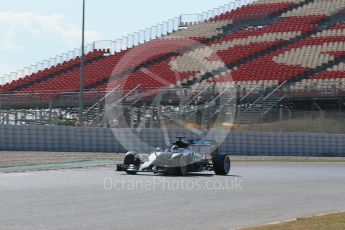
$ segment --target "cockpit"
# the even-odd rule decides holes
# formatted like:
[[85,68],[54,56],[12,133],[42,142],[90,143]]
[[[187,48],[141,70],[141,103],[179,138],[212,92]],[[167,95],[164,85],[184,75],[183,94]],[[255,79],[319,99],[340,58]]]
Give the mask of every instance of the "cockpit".
[[188,148],[190,145],[190,143],[183,140],[183,137],[178,137],[178,138],[173,144],[172,142],[173,147],[176,146],[179,148]]
[[178,147],[177,145],[173,145],[171,148],[171,152],[174,153],[178,153],[179,148]]

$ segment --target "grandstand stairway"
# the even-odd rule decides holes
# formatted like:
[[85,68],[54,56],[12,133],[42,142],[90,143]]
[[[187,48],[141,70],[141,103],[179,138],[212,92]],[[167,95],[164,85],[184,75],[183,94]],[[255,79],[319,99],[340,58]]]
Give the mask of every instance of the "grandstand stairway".
[[[269,25],[274,23],[280,20],[280,15],[284,13],[303,6],[304,5],[314,1],[315,0],[306,0],[281,11],[255,19],[243,19],[236,21],[232,24],[227,25],[222,27],[223,33],[201,41],[201,44],[208,44],[227,35],[244,29],[249,26],[258,26]],[[181,53],[185,53],[194,49],[201,45],[196,43],[165,55],[141,64],[116,75],[114,77],[123,77],[140,70],[142,68],[147,68],[153,65],[156,65],[164,61]],[[89,121],[95,119],[95,118],[100,119],[100,117],[104,117],[104,109],[95,109],[98,108],[103,108],[102,101],[96,103],[97,105],[96,107],[92,107],[92,112],[88,111],[87,116]],[[109,79],[104,79],[88,86],[86,86],[86,90],[96,88],[101,85],[108,83]],[[225,69],[220,69],[215,72],[206,74],[206,78],[211,77],[215,74],[225,71]],[[250,61],[250,59],[246,59],[232,65],[234,66]],[[193,85],[192,81],[191,84],[186,84],[183,86],[189,86]],[[258,54],[259,57],[263,54]],[[193,115],[191,119],[194,119]]]
[[[218,74],[220,74],[225,71],[252,61],[259,58],[309,37],[343,20],[344,16],[341,12],[325,18],[321,19],[318,24],[320,26],[315,30],[308,32],[279,44],[275,45],[266,49],[266,50],[255,53],[240,60],[225,66],[228,68],[221,68],[215,71],[208,73],[201,77],[201,80],[207,80]],[[260,117],[262,117],[266,114],[280,102],[283,98],[276,98],[272,96],[271,98],[264,97],[257,101],[243,112],[241,114],[241,118],[237,119],[237,122],[242,123],[249,123],[254,121]],[[263,18],[260,20],[243,20],[234,25],[235,24],[228,25],[223,27],[224,33],[213,37],[204,43],[208,43],[225,36],[230,33],[238,31],[249,26],[258,26],[267,25],[275,23],[282,19],[278,16],[285,12],[279,12],[269,17]],[[343,59],[337,59],[314,69],[308,70],[310,71],[290,79],[288,83],[297,82],[323,70],[340,62]],[[315,1],[311,0],[307,0],[296,5],[287,10],[288,11],[301,7]],[[196,82],[200,80],[195,78],[181,85],[187,87],[193,86]],[[146,67],[151,65],[158,64],[166,58],[164,57],[153,61],[144,65]],[[191,113],[190,120],[195,120],[195,113]],[[184,50],[185,53],[196,47],[192,47]],[[139,69],[132,69],[135,71]]]
[[[227,68],[221,68],[211,73],[207,73],[201,77],[201,82],[202,81],[208,80],[216,75],[220,74],[228,69],[231,69],[235,67],[249,62],[278,50],[292,44],[305,39],[322,31],[336,24],[345,20],[345,16],[342,11],[322,20],[319,24],[319,28],[315,30],[302,35],[284,42],[284,43],[273,46],[263,51],[261,51],[229,65],[227,65]],[[261,119],[262,120],[266,114],[276,106],[279,105],[277,104],[285,98],[283,97],[275,97],[273,93],[277,90],[277,88],[281,88],[282,84],[276,88],[273,87],[271,94],[270,92],[271,97],[262,97],[258,99],[255,103],[251,105],[243,111],[240,111],[240,115],[237,117],[236,122],[239,123],[253,123]],[[284,82],[285,87],[294,83],[299,82],[302,80],[307,79],[316,74],[326,70],[340,63],[345,61],[345,55],[341,55],[333,60],[330,60],[329,62],[308,70],[303,73],[296,76]],[[193,79],[184,84],[184,86],[190,86],[194,85],[198,81],[200,81],[200,79]]]
[[239,111],[237,119],[236,118],[237,123],[243,124],[254,123],[260,120],[263,120],[265,115],[269,112],[281,102],[286,96],[277,97],[274,92],[284,88],[290,88],[291,85],[301,81],[307,79],[332,67],[340,63],[345,61],[345,55],[342,55],[332,60],[327,63],[317,67],[309,70],[299,75],[292,79],[290,79],[285,82],[271,91],[267,97],[262,96],[256,101],[243,111]]
[[[183,103],[178,111],[173,110],[166,114],[162,113],[165,118],[178,125],[183,126],[190,124],[196,124],[206,126],[214,120],[220,118],[217,116],[233,112],[236,101],[236,95],[230,94],[230,87],[225,89],[216,96],[211,96],[213,91],[212,86],[206,86],[204,89],[198,89],[199,93],[193,96],[190,100]],[[199,106],[196,105],[196,102],[200,95],[205,100],[203,104]]]
[[249,106],[243,109],[239,106],[237,111],[237,115],[235,121],[238,124],[246,124],[255,123],[259,121],[261,122],[264,118],[267,113],[268,113],[275,107],[283,100],[286,98],[286,95],[278,96],[275,93],[279,90],[284,88],[288,84],[287,82],[283,82],[282,84],[276,87],[266,96],[262,96],[257,99],[254,103],[249,104]]
[[[217,16],[207,21],[191,24],[185,29],[173,32],[162,39],[153,39],[133,48],[127,49],[115,54],[102,55],[88,59],[86,66],[85,98],[87,110],[84,114],[89,125],[97,126],[101,123],[105,124],[107,113],[118,105],[144,110],[146,105],[163,90],[168,89],[180,90],[180,86],[188,88],[191,93],[198,94],[197,87],[202,86],[214,87],[216,93],[220,93],[230,84],[237,84],[237,101],[240,105],[236,123],[248,124],[263,120],[283,99],[290,100],[283,93],[288,93],[289,97],[299,97],[306,85],[301,83],[316,81],[315,85],[324,83],[319,75],[339,64],[345,63],[345,50],[334,50],[334,43],[344,43],[343,33],[337,38],[329,38],[323,33],[337,23],[345,21],[344,6],[345,1],[333,2],[337,6],[329,7],[332,0],[285,0],[261,0],[261,3],[247,5]],[[0,88],[6,106],[13,106],[12,98],[22,104],[28,103],[23,98],[31,94],[40,97],[40,105],[45,108],[52,103],[59,108],[67,109],[78,106],[79,70],[80,63],[77,57],[73,62],[55,66],[33,75],[17,81]],[[121,86],[125,89],[124,97],[131,96],[126,92],[132,92],[141,84],[142,88],[137,91],[143,96],[139,104],[137,100],[116,100],[106,103],[106,92],[113,86]],[[194,123],[197,119],[196,113],[199,109],[191,100],[185,108],[177,110],[177,103],[173,101],[175,108],[165,113],[167,120],[178,120],[182,111],[187,113],[185,121]],[[161,45],[142,61],[134,55],[134,60],[119,70],[113,70],[131,51],[137,49],[144,51],[156,45]],[[228,108],[226,104],[218,107],[205,106],[208,119],[203,121],[204,125]],[[326,46],[318,55],[310,51],[315,46]],[[73,92],[75,99],[71,96],[59,103],[65,92]],[[335,81],[335,75],[322,75],[325,80]],[[194,55],[197,61],[201,60],[199,65],[186,60]],[[214,55],[208,55],[207,46],[213,49]],[[262,88],[252,89],[262,81]],[[300,90],[295,95],[291,93],[294,89]],[[215,31],[207,31],[208,26]],[[161,81],[155,81],[153,75]],[[229,105],[234,98],[229,98]],[[254,9],[253,14],[247,13]],[[177,38],[180,34],[183,39]],[[341,75],[343,70],[336,74]],[[113,76],[116,80],[112,81]]]
[[[114,89],[110,92],[105,95],[105,96],[84,112],[84,118],[88,126],[99,126],[99,124],[107,124],[107,117],[115,117],[107,113],[111,113],[115,107],[116,112],[121,111],[120,113],[116,114],[115,119],[124,114],[123,113],[123,108],[127,107],[131,107],[135,105],[140,99],[133,97],[133,95],[140,86],[137,87],[128,92],[124,96],[118,97],[120,89],[119,91],[118,87]],[[132,96],[132,100],[126,101]]]

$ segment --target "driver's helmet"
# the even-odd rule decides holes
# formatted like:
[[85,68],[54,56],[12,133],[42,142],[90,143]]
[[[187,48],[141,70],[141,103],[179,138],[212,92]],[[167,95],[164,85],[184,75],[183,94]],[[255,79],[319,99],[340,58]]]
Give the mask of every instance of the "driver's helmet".
[[173,147],[172,145],[171,152],[176,153],[178,152],[178,146],[174,145]]

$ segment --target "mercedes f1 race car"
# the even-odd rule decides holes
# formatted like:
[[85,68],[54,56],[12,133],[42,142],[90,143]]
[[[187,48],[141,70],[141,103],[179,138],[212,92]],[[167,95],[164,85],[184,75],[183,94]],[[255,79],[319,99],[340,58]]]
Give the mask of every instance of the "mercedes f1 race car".
[[218,154],[218,144],[214,141],[205,140],[201,141],[192,141],[194,140],[185,141],[183,137],[178,137],[176,141],[169,147],[164,149],[162,148],[158,148],[153,152],[149,154],[139,154],[135,152],[128,152],[125,156],[123,164],[117,165],[117,171],[123,171],[130,175],[134,175],[140,172],[147,173],[161,173],[171,175],[178,175],[182,176],[187,174],[190,172],[213,171],[218,175],[225,175],[229,174],[231,166],[230,156],[227,154]]

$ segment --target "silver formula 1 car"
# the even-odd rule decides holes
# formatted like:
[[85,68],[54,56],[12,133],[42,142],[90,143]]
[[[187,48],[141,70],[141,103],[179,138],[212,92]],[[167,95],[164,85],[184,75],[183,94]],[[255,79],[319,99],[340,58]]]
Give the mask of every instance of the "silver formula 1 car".
[[199,141],[184,141],[184,137],[178,137],[176,141],[169,147],[164,149],[162,148],[158,148],[153,152],[149,154],[139,154],[135,152],[128,152],[125,156],[123,164],[117,165],[117,171],[124,171],[128,174],[134,175],[139,172],[150,173],[160,173],[174,175],[185,175],[189,172],[213,171],[218,175],[227,175],[230,171],[231,165],[230,156],[227,154],[218,154],[218,144],[214,141],[205,140]]

